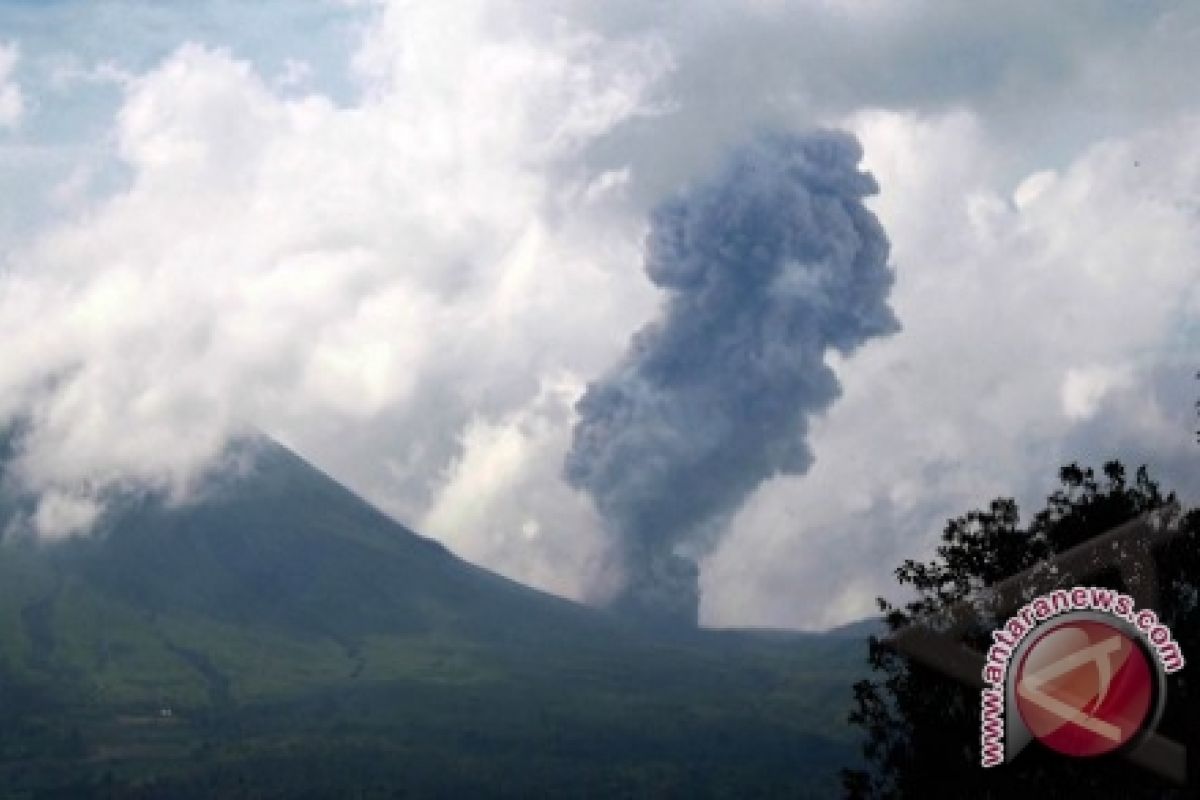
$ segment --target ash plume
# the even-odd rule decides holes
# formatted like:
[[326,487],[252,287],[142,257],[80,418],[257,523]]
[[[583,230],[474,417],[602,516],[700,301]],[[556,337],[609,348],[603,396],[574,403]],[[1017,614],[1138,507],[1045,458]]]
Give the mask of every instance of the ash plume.
[[661,316],[634,334],[625,356],[607,375],[591,383],[577,405],[578,418],[564,476],[575,487],[589,493],[619,546],[627,580],[616,606],[657,622],[696,624],[699,600],[697,558],[710,548],[736,510],[756,487],[776,473],[803,474],[814,460],[807,443],[808,419],[837,399],[841,387],[825,360],[828,349],[847,355],[868,339],[896,332],[900,326],[887,301],[894,277],[887,263],[889,245],[881,225],[862,199],[879,191],[873,177],[857,168],[863,151],[851,134],[824,131],[801,135],[763,135],[734,153],[714,178],[694,186],[654,209],[645,248],[645,272],[666,293]]

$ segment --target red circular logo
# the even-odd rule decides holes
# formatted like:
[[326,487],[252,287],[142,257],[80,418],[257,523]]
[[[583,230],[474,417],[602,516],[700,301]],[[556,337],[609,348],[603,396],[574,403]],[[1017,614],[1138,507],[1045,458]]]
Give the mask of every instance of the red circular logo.
[[1027,650],[1015,675],[1015,692],[1017,708],[1028,730],[1042,743],[1063,754],[1079,757],[1101,755],[1124,745],[1142,731],[1154,701],[1154,678],[1144,650],[1126,633],[1110,624],[1092,620],[1068,620],[1041,633]]

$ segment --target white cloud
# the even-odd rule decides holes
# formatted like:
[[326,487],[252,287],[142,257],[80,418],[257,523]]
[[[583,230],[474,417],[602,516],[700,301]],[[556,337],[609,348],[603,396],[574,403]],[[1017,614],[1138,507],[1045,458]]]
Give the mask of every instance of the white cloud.
[[25,106],[24,98],[20,87],[13,78],[13,73],[19,58],[19,47],[14,43],[0,43],[0,129],[12,129],[18,126],[24,114]]
[[[1012,202],[991,156],[998,149],[969,114],[934,116],[873,112],[856,115],[850,122],[864,141],[868,164],[884,187],[876,206],[893,242],[898,279],[893,301],[905,330],[836,365],[846,393],[814,430],[815,466],[807,476],[769,484],[741,513],[731,536],[706,566],[706,618],[722,624],[751,619],[783,625],[824,625],[871,613],[873,596],[890,588],[890,571],[905,558],[929,552],[945,519],[1001,495],[1015,495],[1029,506],[1053,489],[1057,466],[1070,460],[1124,457],[1136,464],[1145,455],[1181,480],[1179,450],[1191,447],[1192,402],[1185,393],[1162,394],[1152,388],[1158,374],[1173,374],[1189,383],[1195,365],[1178,357],[1181,347],[1196,345],[1183,328],[1200,282],[1200,227],[1188,201],[1200,185],[1200,164],[1193,146],[1200,132],[1200,117],[1188,117],[1084,150],[1053,182],[1037,175],[1021,183]],[[1104,418],[1080,437],[1076,426]]]
[[1064,377],[1061,389],[1062,411],[1070,419],[1074,421],[1086,420],[1094,416],[1103,401],[1113,390],[1128,387],[1133,383],[1129,368],[1102,366],[1091,366],[1068,369]]
[[92,498],[50,490],[39,497],[34,516],[34,523],[42,536],[48,539],[57,539],[88,531],[102,511],[102,505]]
[[[610,364],[658,301],[639,268],[645,210],[682,181],[708,171],[721,147],[760,125],[846,124],[858,132],[884,192],[873,202],[893,242],[901,333],[836,364],[846,394],[814,427],[815,468],[804,478],[772,481],[741,512],[727,541],[704,565],[706,621],[817,626],[869,612],[899,559],[928,552],[944,518],[1004,492],[1034,498],[1048,489],[1060,459],[1127,453],[1160,458],[1180,476],[1189,468],[1190,388],[1173,380],[1195,348],[1199,128],[1192,84],[1198,11],[1105,2],[1088,16],[1054,3],[979,3],[955,11],[927,2],[693,3],[687,16],[638,0],[599,4],[476,2],[370,4],[352,92],[321,94],[332,69],[312,35],[278,37],[276,57],[189,44],[147,70],[146,57],[165,43],[138,41],[138,57],[90,49],[83,65],[25,47],[24,65],[58,69],[60,97],[79,82],[122,93],[110,140],[128,182],[96,201],[104,164],[71,165],[44,188],[60,219],[21,250],[8,252],[0,277],[0,421],[28,415],[34,425],[19,470],[43,496],[36,523],[49,535],[85,528],[106,489],[139,481],[186,494],[231,433],[249,424],[278,436],[401,519],[423,527],[482,564],[573,597],[603,597],[614,579],[594,512],[558,478],[576,389]],[[11,73],[15,49],[0,50],[0,126]],[[171,36],[188,30],[188,19],[153,10]],[[53,117],[50,95],[23,129]],[[104,31],[119,19],[100,9]]]
[[[221,51],[188,44],[154,70],[129,82],[115,128],[116,147],[131,173],[131,185],[77,221],[59,226],[13,258],[0,285],[0,329],[13,344],[0,367],[3,416],[27,415],[32,424],[17,471],[30,488],[83,497],[135,480],[185,494],[231,433],[248,425],[274,432],[408,520],[417,520],[441,490],[443,471],[458,461],[460,430],[537,409],[541,376],[549,371],[597,370],[622,343],[591,339],[595,331],[631,328],[650,294],[637,286],[613,289],[611,270],[636,257],[632,229],[596,246],[601,233],[587,218],[611,213],[610,192],[587,192],[599,176],[573,166],[570,157],[626,120],[654,110],[648,92],[669,64],[651,38],[605,44],[564,25],[541,43],[484,29],[481,5],[466,7],[447,33],[440,17],[399,27],[383,21],[367,52],[404,53],[403,59],[373,62],[364,102],[342,109],[321,96],[281,97],[252,67]],[[564,320],[562,310],[582,295],[596,300]],[[581,576],[566,570],[545,580],[560,589]],[[414,472],[394,469],[409,451],[421,453]]]
[[473,419],[464,430],[462,454],[447,471],[445,483],[419,528],[457,547],[464,557],[569,597],[595,601],[611,595],[620,580],[608,552],[600,521],[585,497],[569,489],[559,478],[560,465],[568,446],[573,403],[584,387],[567,377],[546,383],[532,404],[496,421]]

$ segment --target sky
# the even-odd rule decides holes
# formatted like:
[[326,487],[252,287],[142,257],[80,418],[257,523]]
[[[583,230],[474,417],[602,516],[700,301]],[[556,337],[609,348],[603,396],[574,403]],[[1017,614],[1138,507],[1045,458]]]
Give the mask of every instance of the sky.
[[903,558],[930,556],[946,519],[1006,495],[1034,511],[1067,461],[1143,463],[1186,499],[1200,500],[1194,443],[1200,262],[1200,66],[1200,7],[1182,2],[1060,4],[1021,0],[965,4],[855,0],[439,2],[8,0],[0,9],[0,424],[26,426],[13,478],[40,498],[28,526],[45,539],[88,534],[112,493],[143,486],[195,501],[231,438],[252,430],[272,435],[406,524],[474,562],[554,593],[599,604],[618,593],[628,571],[592,498],[563,477],[584,390],[623,361],[632,335],[664,313],[664,292],[647,274],[646,239],[656,207],[718,174],[731,153],[757,137],[840,130],[856,138],[879,192],[864,199],[887,235],[895,332],[823,356],[840,393],[806,418],[807,470],[773,473],[747,493],[696,553],[703,624],[823,628],[870,614]]

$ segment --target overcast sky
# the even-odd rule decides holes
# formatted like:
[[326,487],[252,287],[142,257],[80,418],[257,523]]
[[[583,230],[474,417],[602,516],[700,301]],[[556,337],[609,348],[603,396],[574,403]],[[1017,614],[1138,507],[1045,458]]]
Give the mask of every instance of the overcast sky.
[[61,1],[0,3],[0,424],[22,418],[31,426],[15,472],[41,499],[32,524],[46,538],[86,531],[112,490],[146,484],[190,498],[232,434],[256,428],[277,437],[408,525],[503,574],[570,597],[602,601],[622,579],[592,502],[562,479],[578,396],[624,354],[630,335],[658,313],[661,295],[642,269],[649,210],[685,185],[712,175],[727,151],[758,132],[839,128],[857,135],[881,193],[867,200],[891,240],[892,306],[901,328],[844,357],[828,354],[843,395],[810,422],[808,474],[770,479],[751,496],[701,563],[701,618],[706,624],[823,627],[867,615],[901,559],[929,554],[946,518],[1006,494],[1031,508],[1055,486],[1057,466],[1071,460],[1144,462],[1187,499],[1200,499],[1193,411],[1200,309],[1200,7],[1193,3],[895,2],[890,0],[521,2]]

